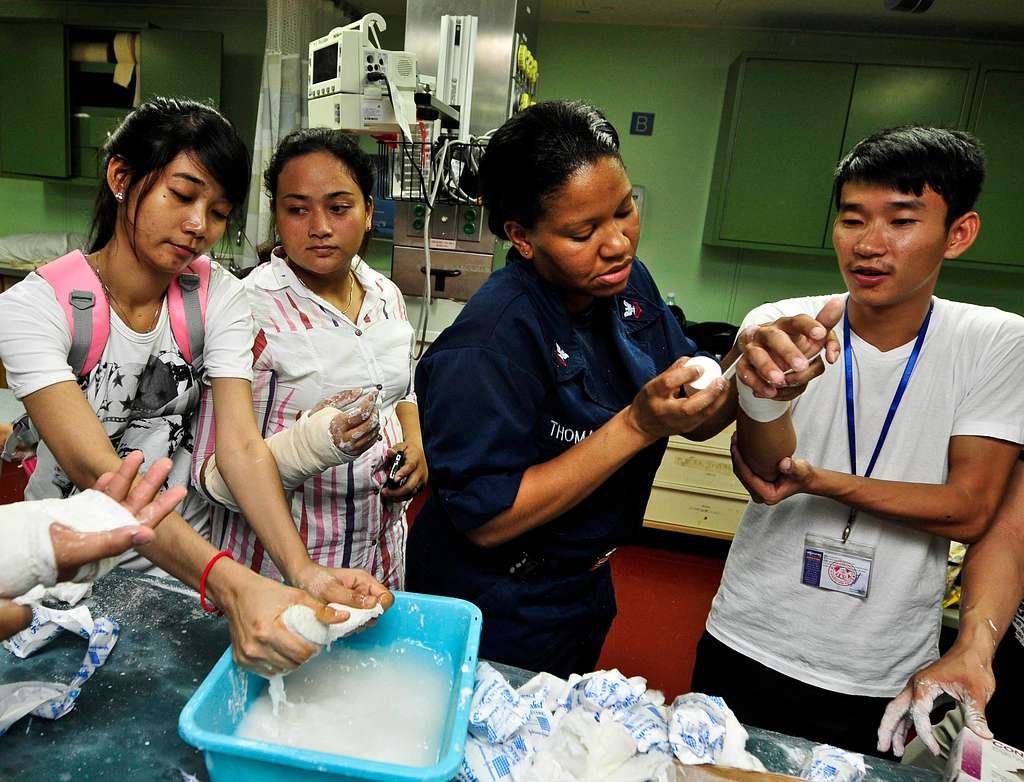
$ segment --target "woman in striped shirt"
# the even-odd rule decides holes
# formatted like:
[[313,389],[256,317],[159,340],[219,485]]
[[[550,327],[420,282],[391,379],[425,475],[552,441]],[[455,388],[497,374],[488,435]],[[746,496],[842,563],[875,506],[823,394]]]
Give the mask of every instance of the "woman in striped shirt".
[[[266,438],[295,425],[338,392],[356,389],[343,400],[352,411],[358,392],[374,394],[380,434],[356,441],[357,459],[346,458],[340,430],[335,432],[339,455],[327,469],[303,475],[290,498],[293,517],[313,561],[330,567],[363,568],[392,590],[403,586],[406,528],[404,503],[428,480],[410,368],[413,334],[401,293],[390,280],[368,267],[359,256],[372,225],[374,164],[351,137],[329,129],[303,129],[289,134],[279,145],[264,177],[274,216],[276,247],[269,262],[259,265],[244,282],[256,324],[253,394],[257,419]],[[252,529],[238,512],[215,504],[211,516],[211,541],[266,576],[280,577]],[[197,465],[214,451],[211,415],[202,410],[197,435]],[[406,458],[398,474],[399,487],[386,487],[388,465],[399,450]],[[211,479],[208,469],[201,479],[204,484]],[[288,470],[275,449],[283,473]]]

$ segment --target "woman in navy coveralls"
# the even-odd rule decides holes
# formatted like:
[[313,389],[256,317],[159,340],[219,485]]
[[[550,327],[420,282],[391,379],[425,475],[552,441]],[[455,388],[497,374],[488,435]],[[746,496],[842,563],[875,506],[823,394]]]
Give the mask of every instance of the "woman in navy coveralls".
[[647,268],[635,256],[640,226],[614,128],[599,111],[581,102],[539,103],[509,120],[493,135],[480,165],[481,189],[492,232],[512,242],[505,267],[493,275],[425,354],[416,372],[426,454],[432,467],[432,492],[408,538],[407,588],[463,598],[478,604],[484,615],[480,657],[562,676],[593,670],[616,609],[607,554],[639,533],[652,482],[671,433],[702,440],[720,431],[734,417],[734,396],[723,379],[687,397],[682,390],[700,371],[683,365],[696,349],[667,309]]

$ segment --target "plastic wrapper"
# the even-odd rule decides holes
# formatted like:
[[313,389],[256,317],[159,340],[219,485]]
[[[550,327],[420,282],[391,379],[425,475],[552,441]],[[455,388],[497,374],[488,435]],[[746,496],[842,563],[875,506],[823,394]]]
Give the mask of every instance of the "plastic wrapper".
[[[685,749],[683,762],[713,762],[763,771],[761,764],[745,751],[746,733],[721,699],[698,695],[683,700],[680,715],[665,707],[662,693],[646,689],[646,681],[639,677],[627,678],[616,670],[571,676],[568,682],[543,672],[515,691],[491,665],[478,664],[465,757],[457,778],[465,782],[537,782],[586,780],[590,782],[666,782],[677,779],[672,755],[679,756],[676,744]],[[704,744],[706,751],[700,761],[688,747]],[[688,710],[696,709],[704,719],[690,719]],[[687,730],[694,730],[696,735],[683,737]]]
[[764,767],[757,759],[745,750],[747,733],[723,699],[699,693],[689,693],[676,698],[673,703],[669,726],[669,738],[675,756],[685,765],[713,764],[763,772]]
[[0,686],[0,736],[14,723],[28,714],[47,719],[58,719],[72,710],[84,684],[107,659],[119,636],[119,625],[111,619],[103,617],[94,620],[88,607],[80,606],[67,610],[52,609],[39,604],[33,606],[33,617],[29,627],[2,644],[6,649],[20,658],[25,658],[44,646],[63,631],[73,632],[89,642],[84,658],[68,684],[31,681]]
[[846,751],[830,745],[818,745],[813,748],[811,753],[800,772],[800,777],[811,782],[860,782],[865,775],[866,771],[863,755]]

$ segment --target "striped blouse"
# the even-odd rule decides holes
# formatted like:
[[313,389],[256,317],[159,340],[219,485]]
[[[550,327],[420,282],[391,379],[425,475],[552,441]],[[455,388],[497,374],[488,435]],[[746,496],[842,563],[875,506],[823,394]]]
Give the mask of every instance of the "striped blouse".
[[[244,282],[255,322],[253,398],[257,421],[265,438],[287,427],[300,413],[340,390],[378,388],[382,439],[354,462],[330,469],[301,485],[290,498],[293,517],[313,561],[329,567],[363,568],[391,589],[403,588],[406,532],[405,503],[385,503],[379,495],[386,479],[385,463],[389,447],[403,439],[395,407],[400,402],[414,403],[411,352],[414,331],[408,321],[404,300],[394,283],[362,262],[354,261],[354,273],[365,293],[356,324],[306,287],[280,257],[257,267]],[[212,543],[267,577],[282,577],[243,515],[213,504],[211,511],[210,530]],[[196,433],[194,475],[216,447],[212,400],[207,394],[201,403]]]

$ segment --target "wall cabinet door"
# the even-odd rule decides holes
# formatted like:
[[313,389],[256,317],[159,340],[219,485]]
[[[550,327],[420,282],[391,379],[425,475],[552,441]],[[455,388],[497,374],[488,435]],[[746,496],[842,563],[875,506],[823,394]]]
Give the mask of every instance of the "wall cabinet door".
[[0,69],[0,173],[60,177],[68,177],[70,170],[67,79],[64,24],[57,22],[26,22],[6,20],[0,24],[0,51],[4,52],[5,62]]
[[143,101],[155,96],[188,97],[219,107],[221,98],[222,33],[217,32],[156,29],[142,30],[140,49],[140,79]]
[[[905,124],[931,125],[941,127],[965,127],[969,110],[968,91],[973,72],[970,68],[870,65],[858,65],[842,147],[843,156],[857,143],[878,130]],[[826,249],[831,247],[831,228],[837,213],[832,204],[823,244]]]
[[744,67],[722,205],[718,236],[721,240],[819,248],[828,214],[832,171],[840,149],[855,72],[854,64],[843,63],[750,59]]
[[976,104],[973,130],[984,145],[987,161],[986,178],[977,208],[981,216],[981,230],[977,241],[967,254],[967,259],[994,263],[1024,266],[1024,251],[1021,246],[1020,212],[1024,202],[1024,144],[1024,72],[992,70],[982,74],[978,100]]
[[735,69],[723,120],[731,132],[721,134],[705,237],[710,244],[819,253],[831,245],[831,228],[834,217],[831,195],[832,178],[837,161],[856,143],[877,129],[911,123],[966,128],[975,73],[973,65],[937,66],[786,60],[747,54]]

